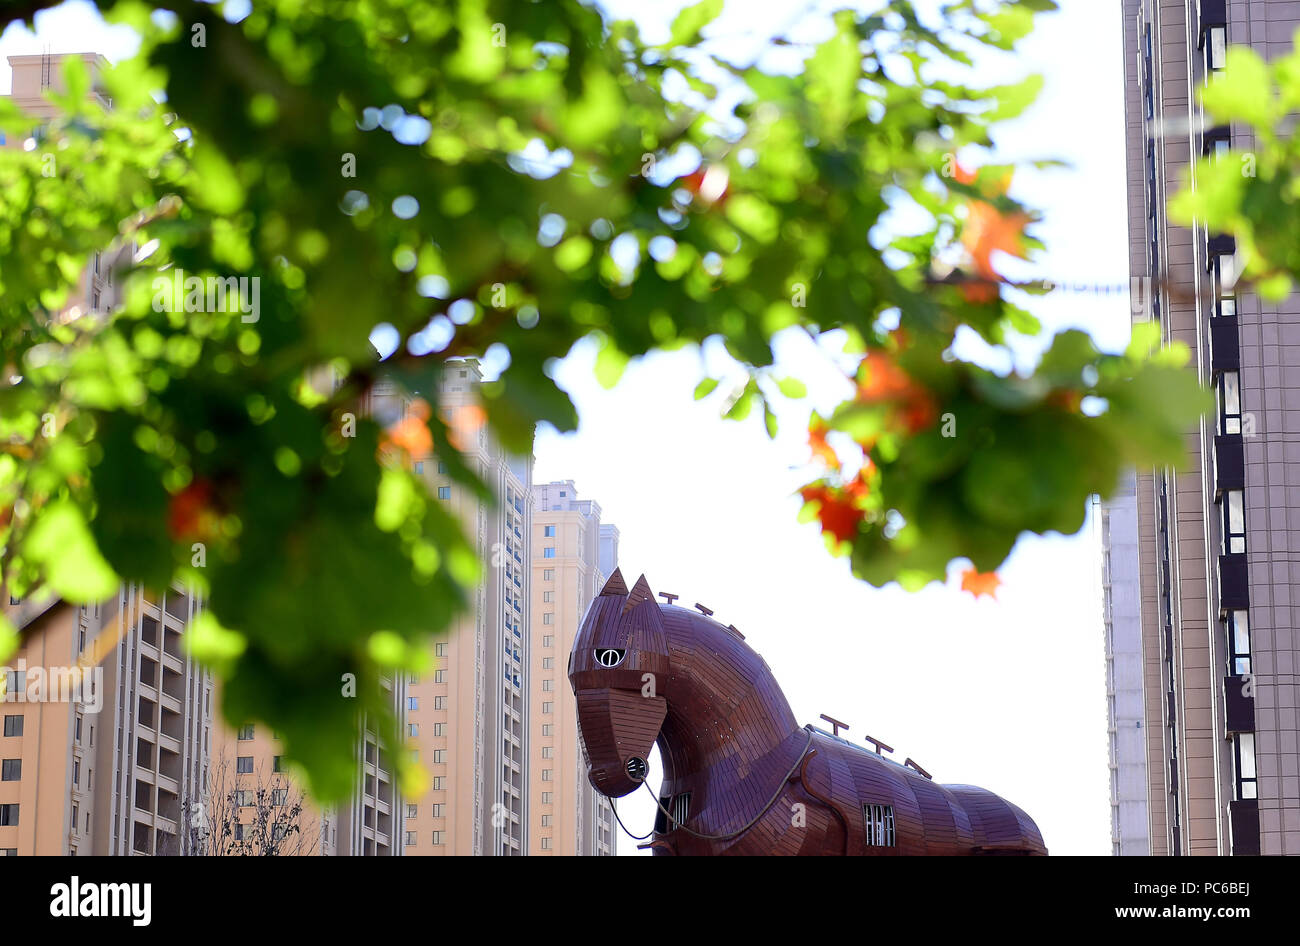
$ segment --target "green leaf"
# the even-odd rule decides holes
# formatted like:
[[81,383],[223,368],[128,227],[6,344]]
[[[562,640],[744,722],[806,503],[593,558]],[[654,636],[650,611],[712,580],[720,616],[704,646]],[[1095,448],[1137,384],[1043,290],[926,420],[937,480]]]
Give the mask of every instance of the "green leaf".
[[675,46],[693,45],[699,41],[701,30],[719,15],[723,7],[723,0],[702,0],[681,10],[673,20],[671,27],[670,45]]
[[48,583],[60,596],[72,603],[90,603],[106,599],[116,591],[120,581],[98,550],[80,508],[67,499],[53,502],[43,510],[33,526],[24,545],[26,555],[43,566]]
[[719,383],[718,379],[710,378],[705,378],[699,382],[694,391],[694,400],[700,400],[706,397],[710,394],[717,388]]
[[1221,121],[1241,120],[1266,130],[1270,129],[1277,117],[1276,104],[1268,68],[1262,57],[1249,46],[1234,44],[1228,47],[1226,68],[1215,76],[1201,91],[1202,103],[1206,109]]

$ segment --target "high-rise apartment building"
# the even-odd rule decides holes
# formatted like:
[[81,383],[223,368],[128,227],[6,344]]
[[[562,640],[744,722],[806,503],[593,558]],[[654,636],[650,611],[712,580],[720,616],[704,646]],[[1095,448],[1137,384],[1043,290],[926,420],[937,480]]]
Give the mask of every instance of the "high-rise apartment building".
[[529,785],[531,817],[529,851],[536,855],[613,855],[615,851],[614,820],[608,799],[595,792],[588,779],[578,728],[576,700],[567,680],[568,660],[576,634],[590,601],[597,595],[617,561],[617,528],[600,522],[601,510],[595,501],[579,500],[573,480],[535,485],[532,546],[533,614],[529,699],[532,728]]
[[21,632],[23,644],[6,665],[0,741],[0,851],[11,854],[160,855],[181,853],[184,800],[200,796],[207,776],[212,716],[212,676],[185,654],[180,638],[198,606],[193,597],[175,588],[159,596],[127,584],[114,597],[97,605],[74,606],[58,600],[8,599],[4,611]]
[[[412,458],[433,499],[446,504],[460,520],[483,562],[483,576],[466,609],[435,647],[433,674],[409,678],[404,696],[409,751],[415,751],[432,778],[430,791],[420,799],[401,799],[405,855],[523,855],[528,852],[529,638],[531,594],[532,455],[514,456],[500,447],[484,425],[478,392],[483,377],[475,360],[449,362],[435,402],[463,457],[500,500],[495,504],[486,503],[448,477],[445,465],[434,455]],[[414,400],[388,384],[377,386],[368,409],[384,426],[396,423],[411,411]]]
[[1165,206],[1202,155],[1230,161],[1226,148],[1248,153],[1254,143],[1246,128],[1210,125],[1199,105],[1196,91],[1224,70],[1229,45],[1247,44],[1267,59],[1291,50],[1297,16],[1292,4],[1259,0],[1190,0],[1178,3],[1123,0],[1123,19],[1130,262],[1134,285],[1134,321],[1157,320],[1165,340],[1186,342],[1200,377],[1217,395],[1217,410],[1186,435],[1189,460],[1181,469],[1139,470],[1135,482],[1149,837],[1152,854],[1300,854],[1300,748],[1297,744],[1300,636],[1300,298],[1268,303],[1236,279],[1235,245],[1230,237],[1174,224]]

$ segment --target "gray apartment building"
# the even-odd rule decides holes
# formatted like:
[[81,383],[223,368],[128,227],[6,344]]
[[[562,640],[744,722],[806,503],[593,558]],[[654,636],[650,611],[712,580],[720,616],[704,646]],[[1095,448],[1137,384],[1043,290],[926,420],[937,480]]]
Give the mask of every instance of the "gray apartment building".
[[[1196,91],[1225,68],[1227,47],[1247,43],[1267,59],[1292,50],[1292,35],[1300,23],[1300,3],[1277,0],[1123,0],[1128,215],[1134,322],[1156,320],[1165,340],[1187,343],[1202,381],[1216,392],[1216,410],[1186,435],[1189,460],[1181,469],[1138,469],[1134,489],[1143,718],[1129,719],[1116,703],[1111,729],[1140,721],[1145,747],[1148,832],[1151,854],[1300,854],[1300,750],[1297,746],[1297,675],[1300,605],[1300,298],[1267,304],[1237,279],[1236,247],[1230,237],[1170,222],[1165,201],[1183,186],[1195,158],[1250,150],[1253,138],[1241,127],[1212,126],[1200,109]],[[1123,812],[1124,799],[1113,786],[1115,810]],[[1132,662],[1116,653],[1115,666]]]

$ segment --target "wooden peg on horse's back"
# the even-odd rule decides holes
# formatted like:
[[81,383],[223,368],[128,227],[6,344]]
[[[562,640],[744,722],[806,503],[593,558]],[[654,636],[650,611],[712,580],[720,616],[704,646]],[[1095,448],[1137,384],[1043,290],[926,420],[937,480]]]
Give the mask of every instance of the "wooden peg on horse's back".
[[850,728],[848,724],[839,721],[825,714],[821,714],[820,718],[830,723],[833,727],[833,735],[838,736],[841,728],[847,732]]

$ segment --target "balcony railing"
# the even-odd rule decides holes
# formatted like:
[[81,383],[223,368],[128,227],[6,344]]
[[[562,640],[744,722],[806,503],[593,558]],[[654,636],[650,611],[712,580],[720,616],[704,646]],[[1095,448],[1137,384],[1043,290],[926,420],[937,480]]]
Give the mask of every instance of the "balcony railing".
[[1245,675],[1232,675],[1223,677],[1226,730],[1230,733],[1253,732],[1255,728],[1255,702],[1253,694],[1248,696],[1248,682]]
[[1231,853],[1235,856],[1259,856],[1260,850],[1258,801],[1254,799],[1232,800],[1229,807],[1231,834]]
[[1220,610],[1235,610],[1248,608],[1249,602],[1247,561],[1245,552],[1219,555],[1220,603]]

